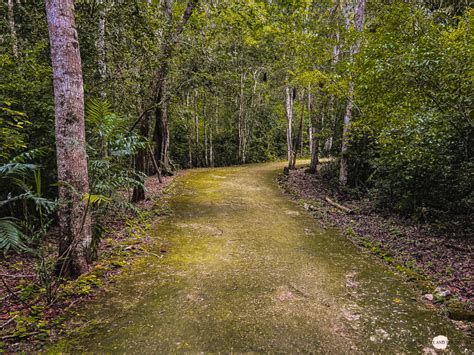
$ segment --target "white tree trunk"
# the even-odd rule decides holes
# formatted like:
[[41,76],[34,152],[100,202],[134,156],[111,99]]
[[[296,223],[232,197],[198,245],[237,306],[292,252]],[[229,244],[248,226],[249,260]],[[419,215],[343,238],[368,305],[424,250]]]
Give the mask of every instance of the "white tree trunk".
[[106,46],[105,42],[106,30],[106,18],[107,10],[103,0],[98,1],[100,7],[99,14],[98,35],[97,46],[98,58],[97,62],[100,79],[101,87],[99,94],[101,98],[105,98],[106,95],[104,90],[102,88],[104,85],[106,78],[107,69],[106,60]]
[[203,130],[204,138],[203,136],[204,141],[204,145],[205,161],[205,166],[208,167],[209,165],[208,145],[208,125],[207,120],[205,115],[204,114],[203,121]]
[[286,95],[286,106],[285,104],[286,109],[287,127],[287,142],[288,164],[288,169],[291,169],[293,165],[293,142],[292,140],[293,136],[292,132],[293,118],[293,106],[294,102],[293,93],[293,89],[287,85],[285,89]]
[[[341,152],[340,167],[339,182],[341,186],[347,185],[348,177],[348,167],[347,154],[349,146],[349,142],[350,128],[352,119],[354,92],[354,85],[353,81],[349,81],[349,90],[344,119],[342,143]],[[360,33],[362,31],[364,22],[365,4],[366,0],[359,0],[356,9],[354,19],[354,27],[356,31]],[[358,37],[353,45],[351,46],[349,56],[350,54],[349,61],[352,62],[354,56],[359,52],[361,41],[359,37]],[[346,15],[346,25],[348,22],[348,15]]]
[[74,5],[73,0],[46,0],[46,6],[53,72],[53,79],[55,103],[55,129],[58,179],[59,185],[60,208],[58,213],[61,239],[59,252],[62,262],[62,272],[71,276],[77,276],[88,271],[90,259],[90,248],[92,239],[91,228],[91,218],[85,197],[89,192],[88,169],[85,144],[84,101],[83,83],[80,52],[77,33],[75,28]]
[[12,47],[12,51],[15,58],[18,58],[19,55],[18,50],[18,43],[15,25],[14,12],[14,5],[13,0],[8,0],[8,21],[10,29],[11,41]]
[[216,97],[215,110],[215,118],[214,116],[215,126],[214,124],[212,119],[211,118],[210,131],[210,153],[209,151],[210,157],[210,166],[214,168],[214,155],[213,136],[213,132],[215,128],[216,126],[217,128],[217,123],[219,111],[219,104],[218,97]]
[[309,172],[313,174],[317,172],[317,168],[319,161],[319,144],[320,128],[317,121],[313,108],[313,99],[310,90],[308,96],[308,105],[309,119],[311,123],[310,148],[311,146],[311,156]]
[[244,89],[246,74],[245,72],[242,72],[241,77],[240,89],[239,104],[239,120],[238,124],[239,144],[238,157],[240,163],[243,163],[245,154],[244,152],[245,146],[245,123],[244,100],[245,100],[244,93]]

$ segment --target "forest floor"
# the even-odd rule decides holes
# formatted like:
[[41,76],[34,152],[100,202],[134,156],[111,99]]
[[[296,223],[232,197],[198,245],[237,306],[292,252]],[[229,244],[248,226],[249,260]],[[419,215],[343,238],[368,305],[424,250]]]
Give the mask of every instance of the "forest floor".
[[321,227],[302,206],[288,198],[275,182],[283,167],[283,162],[239,167],[193,170],[176,179],[172,191],[166,199],[169,216],[153,224],[146,233],[151,240],[147,253],[122,268],[122,272],[114,277],[114,282],[103,288],[93,300],[75,308],[65,325],[69,335],[60,337],[46,350],[51,351],[148,353],[155,352],[236,352],[263,351],[267,352],[368,353],[434,353],[432,338],[441,334],[449,338],[449,350],[455,353],[467,353],[473,349],[471,340],[453,326],[451,322],[426,306],[419,293],[405,279],[371,254],[357,247],[337,230]]
[[[385,262],[404,274],[425,292],[423,298],[428,302],[436,306],[455,320],[474,321],[474,281],[473,277],[474,263],[474,237],[452,233],[443,233],[430,229],[430,225],[403,218],[390,211],[377,209],[369,198],[355,199],[343,194],[317,175],[307,173],[307,168],[303,166],[299,169],[294,171],[287,177],[281,175],[280,182],[284,189],[292,195],[302,206],[313,214],[322,228],[337,228],[343,231],[350,240],[377,255]],[[326,197],[349,209],[353,213],[348,213],[328,203]],[[473,334],[472,323],[458,323],[468,333]]]
[[[94,298],[99,290],[106,287],[121,270],[139,256],[149,253],[146,247],[153,241],[148,232],[152,221],[156,224],[159,219],[169,213],[162,199],[176,176],[164,178],[161,184],[156,176],[146,179],[147,199],[134,205],[140,211],[139,215],[122,211],[110,211],[103,226],[105,233],[98,247],[99,260],[94,263],[90,273],[82,275],[79,279],[60,283],[55,282],[46,284],[44,279],[45,274],[38,271],[40,263],[38,258],[30,254],[19,254],[11,253],[0,256],[0,352],[29,352],[38,349],[51,335],[56,336],[63,332],[63,320],[84,303]],[[46,262],[53,265],[57,254],[58,230],[52,229],[43,245]],[[46,288],[49,284],[52,290],[52,301],[46,298]]]

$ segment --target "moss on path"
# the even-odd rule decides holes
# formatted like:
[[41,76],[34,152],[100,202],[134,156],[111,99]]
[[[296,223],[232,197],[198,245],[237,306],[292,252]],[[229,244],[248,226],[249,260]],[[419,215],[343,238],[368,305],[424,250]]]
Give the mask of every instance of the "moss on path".
[[[174,212],[173,216],[157,224],[153,231],[157,240],[155,254],[139,260],[124,270],[110,289],[87,306],[81,317],[88,320],[88,325],[54,346],[51,350],[106,352],[135,352],[139,353],[196,351],[263,351],[335,353],[362,352],[399,353],[408,352],[419,353],[425,348],[430,348],[433,337],[442,334],[450,339],[450,349],[458,353],[468,348],[468,341],[445,320],[426,308],[407,285],[372,256],[362,253],[337,232],[319,229],[311,216],[279,190],[274,180],[282,164],[272,163],[242,167],[192,171],[177,180],[170,206]],[[157,258],[161,248],[166,250],[164,258]]]

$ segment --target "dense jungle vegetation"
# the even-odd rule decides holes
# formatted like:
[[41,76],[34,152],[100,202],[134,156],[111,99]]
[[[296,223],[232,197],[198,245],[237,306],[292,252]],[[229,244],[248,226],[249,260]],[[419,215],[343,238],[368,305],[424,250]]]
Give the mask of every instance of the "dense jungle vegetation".
[[[169,175],[180,169],[221,166],[289,159],[288,170],[294,169],[297,156],[312,156],[309,172],[317,173],[318,157],[332,157],[331,162],[319,171],[333,185],[349,194],[370,195],[379,206],[422,221],[463,222],[472,217],[473,188],[473,9],[467,0],[249,0],[52,1],[44,1],[4,0],[0,4],[0,252],[29,252],[62,275],[76,276],[86,271],[101,237],[101,223],[107,214],[134,209],[133,203],[147,197],[143,179],[152,174]],[[46,263],[42,244],[51,228],[58,226],[60,233],[58,261]]]

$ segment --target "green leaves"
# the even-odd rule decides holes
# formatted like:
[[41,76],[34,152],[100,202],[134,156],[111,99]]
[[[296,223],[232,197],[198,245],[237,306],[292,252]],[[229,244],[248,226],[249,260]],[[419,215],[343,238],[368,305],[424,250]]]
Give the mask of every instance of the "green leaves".
[[472,163],[469,145],[473,133],[469,121],[471,113],[473,88],[471,50],[466,40],[465,21],[455,21],[441,24],[434,18],[418,7],[403,2],[394,2],[389,5],[380,5],[371,23],[371,31],[366,33],[366,44],[355,62],[357,99],[365,114],[353,123],[353,176],[360,179],[363,174],[362,169],[373,168],[369,183],[381,200],[406,213],[413,213],[423,206],[434,210],[468,213],[466,207],[470,189],[465,182],[470,174],[467,166]]
[[0,161],[8,159],[9,155],[16,150],[25,148],[26,144],[24,140],[24,130],[25,126],[31,123],[27,118],[26,114],[22,112],[12,109],[13,105],[12,101],[2,100],[0,96]]
[[103,195],[95,195],[87,194],[83,197],[83,201],[92,205],[99,206],[102,204],[106,204],[110,202],[111,200],[112,199]]
[[4,217],[0,219],[0,249],[5,253],[12,249],[16,251],[27,251],[28,249],[24,242],[26,238],[21,229],[18,225],[17,220],[13,218]]

